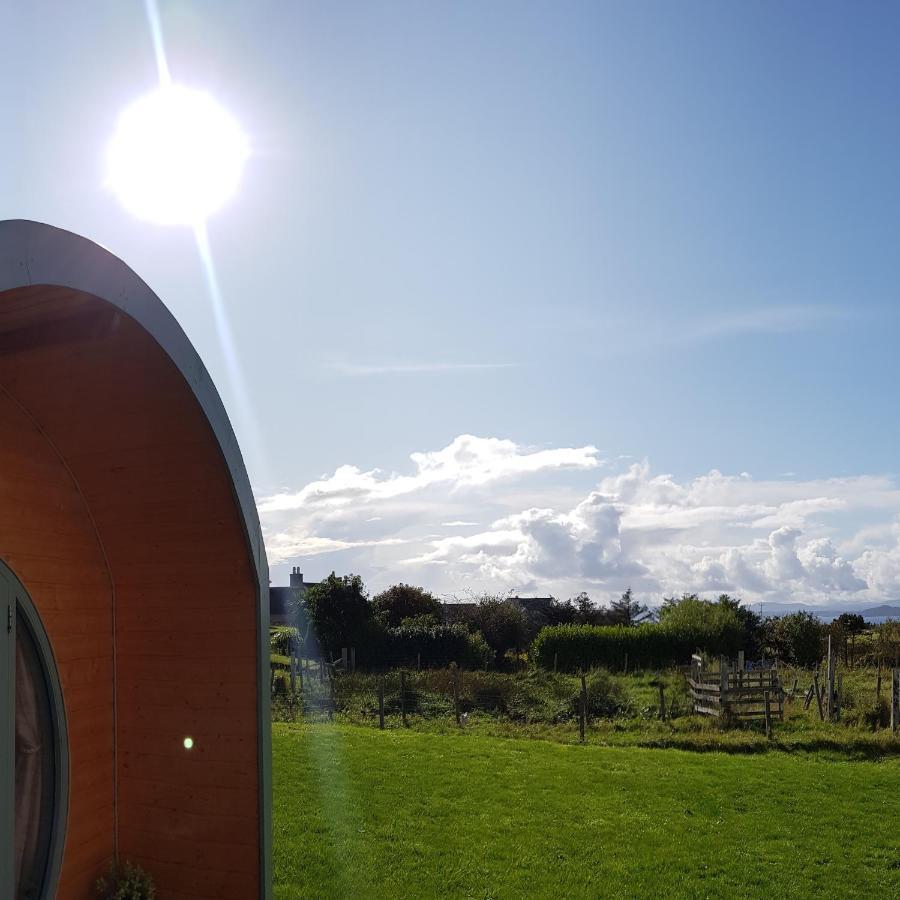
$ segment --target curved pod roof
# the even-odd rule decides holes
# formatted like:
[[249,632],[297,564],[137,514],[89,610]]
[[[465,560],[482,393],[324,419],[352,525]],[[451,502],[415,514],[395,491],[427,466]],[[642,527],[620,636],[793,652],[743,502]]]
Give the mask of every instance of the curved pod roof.
[[[115,846],[158,873],[160,889],[181,897],[269,895],[271,855],[268,659],[268,567],[252,491],[233,430],[212,380],[178,323],[148,286],[120,260],[92,242],[63,230],[30,221],[0,221],[0,556],[17,572],[46,622],[61,667],[73,777],[60,897],[79,896]],[[169,809],[178,817],[179,840],[170,839]],[[234,849],[258,847],[251,859]],[[193,860],[202,856],[207,867],[201,874]]]
[[268,586],[268,566],[257,512],[249,480],[237,440],[220,397],[202,361],[175,318],[145,282],[119,258],[93,242],[74,233],[45,224],[27,220],[0,221],[0,294],[15,288],[36,285],[57,285],[95,296],[113,305],[137,321],[167,353],[187,381],[205,413],[218,442],[230,474],[241,510],[249,544],[260,584]]

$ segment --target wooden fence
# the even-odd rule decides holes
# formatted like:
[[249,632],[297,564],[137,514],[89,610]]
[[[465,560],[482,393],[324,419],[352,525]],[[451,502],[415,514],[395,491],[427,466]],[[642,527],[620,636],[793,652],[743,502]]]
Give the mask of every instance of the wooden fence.
[[703,663],[703,659],[696,655],[692,657],[691,673],[688,679],[694,711],[700,714],[715,716],[726,721],[736,722],[759,720],[764,722],[768,731],[773,720],[783,721],[785,693],[775,669],[746,669],[742,657],[733,663],[723,657],[714,667]]

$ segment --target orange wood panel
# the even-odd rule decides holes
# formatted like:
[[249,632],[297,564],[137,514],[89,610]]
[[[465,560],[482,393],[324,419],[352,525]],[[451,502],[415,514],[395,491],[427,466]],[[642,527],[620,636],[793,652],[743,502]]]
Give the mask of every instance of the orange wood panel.
[[24,584],[41,617],[57,661],[67,715],[70,762],[69,812],[60,897],[83,897],[88,880],[68,878],[65,873],[88,867],[95,873],[114,852],[114,788],[112,658],[112,604],[109,578],[85,504],[65,467],[34,423],[0,390],[0,555]]
[[[98,299],[56,288],[33,287],[16,291],[14,313],[4,326],[5,294],[0,296],[0,383],[33,415],[71,470],[99,532],[115,592],[115,654],[117,685],[117,789],[120,852],[154,873],[162,896],[251,898],[258,889],[257,586],[231,481],[211,429],[181,373],[140,326]],[[60,662],[79,710],[95,729],[103,708],[88,695],[92,678],[110,677],[111,661],[98,633],[105,611],[95,601],[108,573],[92,564],[90,536],[74,525],[80,497],[58,497],[57,484],[71,484],[44,458],[49,474],[30,490],[22,490],[20,472],[29,470],[29,451],[23,447],[9,460],[9,496],[15,508],[32,498],[34,511],[22,515],[22,543],[17,556],[46,586],[47,602],[60,617],[58,639],[65,652]],[[84,628],[61,614],[69,595],[55,586],[68,577],[83,588],[85,606]],[[66,855],[62,896],[78,896],[91,865]],[[197,742],[190,753],[182,745],[186,734]],[[86,558],[70,559],[58,549],[68,542],[68,553]],[[52,548],[41,538],[53,527]]]

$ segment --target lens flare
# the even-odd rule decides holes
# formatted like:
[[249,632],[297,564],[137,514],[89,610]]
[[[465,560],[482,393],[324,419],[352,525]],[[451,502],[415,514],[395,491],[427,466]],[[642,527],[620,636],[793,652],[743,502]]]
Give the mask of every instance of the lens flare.
[[122,112],[107,151],[108,182],[125,208],[141,219],[161,225],[198,225],[222,207],[236,192],[249,152],[248,139],[233,116],[205,92],[169,83],[136,100]]

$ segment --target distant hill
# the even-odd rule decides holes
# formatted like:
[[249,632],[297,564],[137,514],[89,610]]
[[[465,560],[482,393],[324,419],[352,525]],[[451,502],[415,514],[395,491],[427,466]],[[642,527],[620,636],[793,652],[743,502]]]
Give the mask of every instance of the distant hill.
[[884,604],[863,610],[859,613],[864,617],[893,617],[900,618],[900,606]]
[[747,603],[746,607],[754,612],[760,613],[764,616],[782,616],[800,611],[808,612],[827,623],[843,613],[854,613],[862,615],[867,620],[875,620],[889,618],[900,619],[900,605],[887,603],[863,609],[859,604],[848,603],[841,606],[817,606],[809,604],[795,603],[783,603],[764,601],[760,603]]

